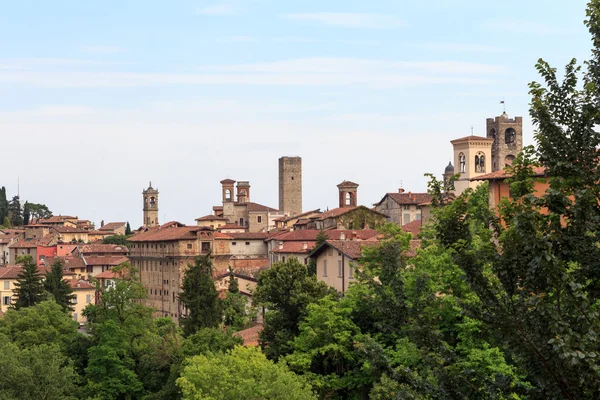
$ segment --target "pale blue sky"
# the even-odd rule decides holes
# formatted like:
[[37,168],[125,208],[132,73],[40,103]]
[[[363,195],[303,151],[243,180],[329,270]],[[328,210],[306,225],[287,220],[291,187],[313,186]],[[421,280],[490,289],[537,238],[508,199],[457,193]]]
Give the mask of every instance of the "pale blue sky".
[[220,202],[219,181],[225,177],[251,181],[252,200],[277,208],[277,158],[283,155],[303,156],[304,209],[337,207],[337,184],[345,179],[360,183],[358,201],[368,206],[402,184],[406,190],[425,191],[425,171],[440,175],[451,157],[450,140],[470,134],[484,134],[485,118],[501,114],[500,99],[505,99],[508,114],[525,116],[525,142],[532,143],[532,129],[528,115],[528,82],[538,78],[534,66],[540,56],[559,69],[571,58],[587,59],[591,43],[583,22],[586,2],[582,0],[556,1],[540,0],[491,2],[470,0],[392,1],[276,1],[272,0],[206,1],[0,1],[0,129],[3,149],[0,161],[0,184],[15,194],[20,177],[22,199],[46,203],[55,213],[72,214],[95,221],[130,220],[133,226],[141,223],[141,190],[150,179],[160,191],[160,218],[190,223]]

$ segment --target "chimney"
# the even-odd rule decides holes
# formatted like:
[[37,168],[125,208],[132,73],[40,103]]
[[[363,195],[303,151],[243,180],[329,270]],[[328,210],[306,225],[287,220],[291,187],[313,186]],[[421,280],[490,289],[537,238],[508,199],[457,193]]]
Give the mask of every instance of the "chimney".
[[341,232],[340,235],[340,240],[344,241],[345,239],[346,241],[346,236],[345,232]]
[[398,193],[403,193],[406,191],[402,188],[399,188],[398,191]]
[[357,240],[358,236],[356,231],[353,231],[352,234],[352,240]]
[[307,250],[308,248],[308,246],[307,242],[303,242],[302,248],[303,250]]
[[279,250],[283,250],[283,246],[284,244],[281,240],[279,243],[278,249],[279,247]]

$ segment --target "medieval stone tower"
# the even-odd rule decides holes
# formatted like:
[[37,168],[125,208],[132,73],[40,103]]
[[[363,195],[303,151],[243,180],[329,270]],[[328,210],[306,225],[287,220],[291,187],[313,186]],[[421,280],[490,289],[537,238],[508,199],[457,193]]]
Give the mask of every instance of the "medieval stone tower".
[[502,170],[506,166],[511,164],[522,149],[523,145],[523,140],[522,117],[516,117],[511,120],[505,112],[500,116],[486,119],[486,124],[487,138],[493,139],[492,152],[492,171]]
[[292,215],[297,215],[302,213],[302,164],[301,157],[285,157],[279,158],[279,210],[282,211],[288,212]]
[[159,225],[158,212],[158,190],[153,188],[150,181],[148,189],[143,190],[143,226],[148,227],[153,227]]

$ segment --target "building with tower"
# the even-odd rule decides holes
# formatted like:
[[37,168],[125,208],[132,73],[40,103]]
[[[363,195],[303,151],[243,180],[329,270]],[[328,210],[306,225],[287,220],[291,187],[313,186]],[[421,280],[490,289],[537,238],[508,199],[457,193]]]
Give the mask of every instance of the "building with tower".
[[474,188],[479,185],[482,181],[473,181],[472,179],[485,174],[491,172],[490,160],[492,159],[492,149],[493,139],[473,135],[450,141],[453,144],[455,172],[459,176],[454,182],[454,186],[455,194],[458,196],[468,188]]
[[158,209],[158,190],[153,188],[150,181],[149,183],[149,187],[143,191],[143,226],[148,227],[152,227],[159,226]]
[[301,157],[290,157],[284,156],[279,159],[279,209],[291,215],[297,215],[302,214],[302,162]]
[[344,181],[337,185],[339,193],[339,208],[350,207],[357,207],[357,189],[359,185],[353,182],[349,181]]
[[511,120],[505,112],[500,116],[486,119],[486,130],[488,138],[493,139],[492,150],[492,168],[491,173],[503,169],[507,166],[512,164],[518,153],[522,151],[523,143],[523,136],[522,117],[516,117]]

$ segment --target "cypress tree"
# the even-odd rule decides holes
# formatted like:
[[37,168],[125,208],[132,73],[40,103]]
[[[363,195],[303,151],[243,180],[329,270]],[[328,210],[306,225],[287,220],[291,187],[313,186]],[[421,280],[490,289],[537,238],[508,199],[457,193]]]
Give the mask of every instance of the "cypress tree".
[[35,262],[30,255],[22,256],[17,259],[17,263],[22,263],[23,269],[17,277],[13,296],[15,309],[32,306],[44,300],[44,287],[42,281],[42,277]]
[[128,236],[132,234],[132,230],[131,229],[130,224],[128,221],[126,225],[125,235]]
[[72,304],[76,296],[74,295],[71,287],[68,282],[63,279],[63,265],[59,259],[52,264],[51,271],[46,276],[44,283],[44,288],[48,293],[52,295],[56,303],[60,305],[65,311],[73,311]]

